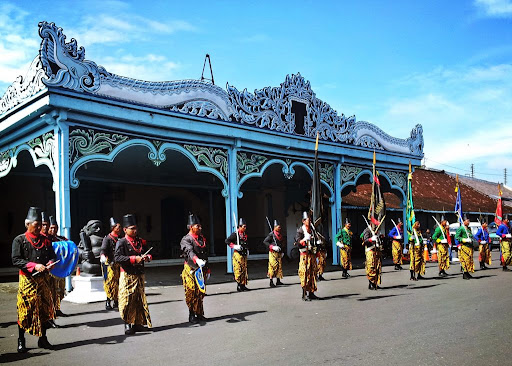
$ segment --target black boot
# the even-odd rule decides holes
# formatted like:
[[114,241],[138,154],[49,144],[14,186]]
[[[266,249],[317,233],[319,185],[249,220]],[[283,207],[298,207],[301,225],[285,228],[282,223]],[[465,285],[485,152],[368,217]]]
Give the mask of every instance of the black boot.
[[503,271],[510,271],[510,268],[509,270],[507,266],[503,266]]
[[52,319],[47,321],[46,329],[53,328],[60,328],[60,326],[56,324],[54,320]]
[[395,268],[393,269],[398,270],[400,269],[398,264],[395,264]]
[[105,309],[108,310],[113,310],[113,307],[111,305],[111,300],[108,298],[107,297],[105,304]]
[[471,279],[468,277],[468,273],[467,272],[463,272],[463,279],[467,280]]
[[276,287],[276,283],[275,285],[272,279],[270,279],[270,287],[272,288]]
[[318,281],[323,281],[326,279],[321,275],[323,274],[319,274],[318,279]]
[[247,285],[241,285],[242,291],[249,291],[251,290],[247,287],[245,286]]
[[44,335],[38,339],[38,347],[40,348],[52,350],[54,349],[53,345],[50,344],[46,336],[47,335]]
[[197,324],[198,322],[198,321],[195,314],[192,310],[189,310],[189,323],[193,324]]
[[25,345],[25,338],[24,333],[26,332],[22,328],[18,326],[19,334],[17,352],[20,353],[25,353],[28,351]]
[[281,285],[284,285],[283,281],[282,283],[281,281],[278,277],[276,283],[277,286]]
[[315,293],[310,291],[309,294],[309,296],[308,296],[310,300],[316,300],[320,298],[318,297],[314,294]]
[[68,315],[63,313],[60,309],[56,311],[56,316],[63,317],[67,317]]
[[113,308],[118,308],[118,300],[114,300],[113,304]]
[[242,285],[238,283],[237,284],[237,292],[242,292],[243,290]]
[[208,317],[207,319],[205,316],[201,314],[197,314],[196,317],[197,320],[201,322],[205,322],[208,321]]
[[125,329],[124,333],[126,334],[124,335],[131,335],[135,334],[135,331],[131,324],[125,323],[124,327]]
[[469,279],[473,278],[473,277],[468,271],[467,273],[467,277],[468,275]]
[[302,289],[302,300],[305,301],[310,301],[310,300],[307,295],[307,293],[305,289]]
[[418,280],[424,279],[424,277],[420,274],[418,274],[417,279]]
[[417,281],[416,276],[415,278],[415,274],[413,270],[410,270],[410,280],[415,281]]
[[371,290],[374,288],[374,284],[369,280],[369,282],[368,289]]
[[399,264],[398,263],[398,268],[399,270],[403,270],[403,267]]

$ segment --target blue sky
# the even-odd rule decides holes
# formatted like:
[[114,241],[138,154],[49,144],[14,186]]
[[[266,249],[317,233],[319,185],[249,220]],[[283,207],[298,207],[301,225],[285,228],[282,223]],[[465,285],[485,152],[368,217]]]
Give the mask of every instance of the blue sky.
[[142,2],[98,0],[63,2],[3,1],[0,5],[0,96],[18,75],[24,74],[39,48],[38,21],[52,21],[63,28],[68,40],[75,38],[86,50],[86,57],[116,74],[140,79],[157,81],[200,78],[205,53],[211,54],[215,83],[225,88],[226,83],[252,91],[268,86],[278,86],[288,74],[300,72],[311,84],[318,97],[328,103],[340,113],[373,123],[395,137],[406,138],[415,124],[421,123],[424,129],[426,166],[467,175],[473,162],[476,177],[493,181],[503,181],[503,169],[508,169],[508,185],[512,185],[512,0],[432,1],[149,1]]

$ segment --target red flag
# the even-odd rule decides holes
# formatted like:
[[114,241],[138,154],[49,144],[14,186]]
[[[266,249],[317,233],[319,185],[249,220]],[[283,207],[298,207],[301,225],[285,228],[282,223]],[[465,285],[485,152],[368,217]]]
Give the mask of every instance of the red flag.
[[498,184],[499,198],[497,202],[497,207],[496,209],[494,222],[495,222],[498,228],[501,223],[502,223],[502,201],[501,197],[502,193],[500,186]]

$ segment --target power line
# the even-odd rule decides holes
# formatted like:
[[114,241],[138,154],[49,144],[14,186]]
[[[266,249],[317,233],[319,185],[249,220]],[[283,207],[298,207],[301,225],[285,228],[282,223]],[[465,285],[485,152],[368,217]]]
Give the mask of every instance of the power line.
[[[464,172],[465,173],[471,174],[475,173],[471,170],[473,169],[465,169],[453,166],[435,161],[429,158],[425,157],[424,158],[425,161],[428,160],[440,165]],[[487,173],[479,172],[475,174],[478,174],[483,175],[498,176],[502,176],[502,173]]]

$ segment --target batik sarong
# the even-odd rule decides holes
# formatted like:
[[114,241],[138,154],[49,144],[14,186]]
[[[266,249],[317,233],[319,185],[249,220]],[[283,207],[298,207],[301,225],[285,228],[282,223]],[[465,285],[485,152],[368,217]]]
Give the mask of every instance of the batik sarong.
[[460,262],[463,272],[474,272],[474,271],[473,248],[462,245],[459,250],[459,258]]
[[131,324],[152,326],[147,302],[145,292],[145,278],[144,274],[129,274],[126,272],[122,271],[120,275],[119,286],[119,310],[121,317],[125,323]]
[[348,270],[352,270],[351,253],[351,248],[347,246],[342,247],[344,248],[340,248],[340,254],[341,264],[344,269],[348,271]]
[[322,275],[324,273],[326,265],[326,257],[327,253],[323,251],[318,251],[317,254],[317,273],[318,275]]
[[118,301],[119,284],[120,272],[120,263],[112,263],[107,266],[102,266],[107,268],[107,277],[104,281],[104,290],[108,298],[115,301]]
[[64,297],[65,291],[65,278],[61,278],[50,274],[51,279],[50,280],[52,296],[54,303],[54,307],[55,311],[60,310],[61,302],[61,301]]
[[34,276],[21,274],[19,276],[19,287],[17,297],[17,303],[18,323],[20,327],[30,334],[41,338],[43,325],[50,320],[55,319],[55,313],[54,302],[52,294],[53,279],[49,273],[45,272]]
[[233,256],[233,267],[234,277],[236,282],[243,285],[247,285],[248,283],[247,256],[243,256],[239,253],[236,251],[234,251]]
[[272,251],[269,251],[269,255],[268,270],[267,277],[271,278],[277,278],[282,279],[283,277],[282,266],[282,260],[281,253]]
[[482,263],[482,262],[485,264],[491,265],[491,252],[489,246],[489,244],[480,244],[479,247],[479,262]]
[[439,269],[440,271],[444,270],[445,271],[449,269],[450,267],[450,260],[449,255],[448,244],[440,243],[438,243],[436,249],[437,247],[438,255],[438,261]]
[[316,255],[311,253],[307,253],[305,254],[301,254],[300,256],[298,273],[300,278],[302,288],[307,291],[314,292],[317,290],[316,279],[316,263],[317,265]]
[[185,262],[184,267],[181,275],[184,289],[185,291],[185,297],[186,303],[190,311],[194,312],[197,315],[204,315],[203,303],[204,293],[200,291],[194,276],[194,272],[189,265]]
[[503,240],[501,242],[502,259],[503,261],[502,265],[505,266],[511,265],[512,261],[511,248],[510,244],[511,242]]
[[399,241],[395,240],[393,240],[392,245],[392,251],[393,263],[396,265],[400,265],[402,264],[403,246]]
[[424,275],[425,273],[425,264],[422,251],[422,246],[412,245],[411,245],[409,250],[410,256],[410,270],[414,271],[415,273],[419,273],[420,275]]
[[367,278],[370,281],[374,284],[381,284],[382,265],[381,256],[381,252],[377,250],[373,249],[373,250],[366,251],[366,261],[365,266]]

